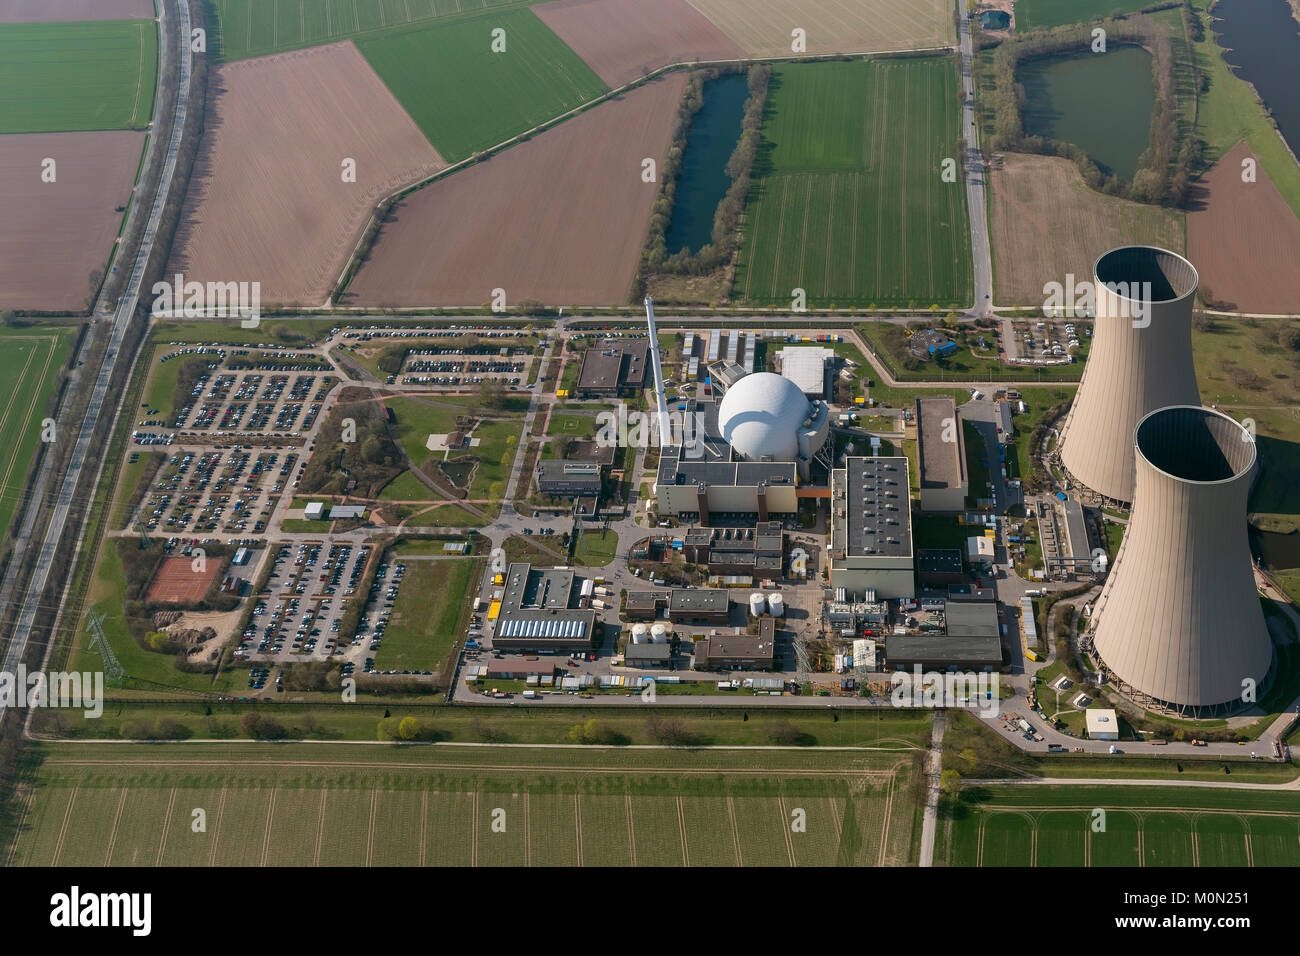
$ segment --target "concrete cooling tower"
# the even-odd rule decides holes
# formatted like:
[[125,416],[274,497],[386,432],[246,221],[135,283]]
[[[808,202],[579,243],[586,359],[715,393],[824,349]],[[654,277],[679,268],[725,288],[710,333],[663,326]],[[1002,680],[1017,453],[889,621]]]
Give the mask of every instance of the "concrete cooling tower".
[[[1060,461],[1073,481],[1115,502],[1130,503],[1133,497],[1134,467],[1133,431],[1139,420],[1153,410],[1172,405],[1200,405],[1191,349],[1191,313],[1198,282],[1197,270],[1178,254],[1149,246],[1125,246],[1101,255],[1094,268],[1096,315],[1093,340],[1080,385],[1061,434]],[[1144,283],[1149,283],[1150,302],[1145,301]]]
[[1146,706],[1196,717],[1218,716],[1242,707],[1243,679],[1252,678],[1261,695],[1273,667],[1272,645],[1257,594],[1247,536],[1247,498],[1256,461],[1256,445],[1248,432],[1230,417],[1195,405],[1159,409],[1143,418],[1135,430],[1136,481],[1131,519],[1093,616],[1092,644],[1109,674],[1127,694]]

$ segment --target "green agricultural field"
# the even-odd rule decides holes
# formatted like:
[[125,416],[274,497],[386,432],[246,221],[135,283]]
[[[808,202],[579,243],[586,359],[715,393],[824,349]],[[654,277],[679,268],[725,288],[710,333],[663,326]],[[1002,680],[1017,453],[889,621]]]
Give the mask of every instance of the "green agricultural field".
[[1150,4],[1145,0],[1019,0],[1015,5],[1015,16],[1017,32],[1022,32],[1033,28],[1050,27],[1078,23],[1107,18],[1117,10],[1125,14],[1135,13]]
[[49,401],[68,359],[72,341],[72,329],[32,329],[0,330],[0,471],[0,539],[7,536],[17,505],[21,501],[41,438],[41,421],[50,413]]
[[454,640],[460,639],[472,584],[476,582],[484,567],[483,559],[450,558],[430,560],[410,559],[379,650],[375,654],[377,668],[403,670],[440,670],[450,654]]
[[[394,751],[337,746],[226,744],[170,746],[165,752],[87,744],[41,745],[30,799],[23,807],[15,832],[4,833],[7,861],[17,865],[470,865],[723,865],[727,866],[908,865],[916,861],[919,779],[910,759],[888,754],[654,750],[646,751],[409,747]],[[206,811],[205,832],[192,828],[193,808]]]
[[[607,90],[601,79],[530,10],[518,9],[468,20],[431,24],[357,41],[359,49],[444,159],[455,163],[588,102]],[[506,52],[492,52],[493,30],[505,30]]]
[[157,69],[157,28],[152,19],[84,22],[0,24],[0,133],[24,133],[144,128],[151,121]]
[[228,61],[398,31],[410,25],[439,20],[468,19],[493,10],[527,6],[542,0],[213,0],[220,27],[220,56]]
[[953,157],[959,130],[957,78],[952,57],[803,64],[774,69],[734,289],[737,299],[756,305],[789,305],[795,288],[805,289],[809,307],[965,307],[972,296],[972,271],[964,183],[942,181],[942,162]]
[[1084,787],[1022,786],[968,789],[956,804],[948,803],[940,827],[945,836],[940,852],[952,866],[1300,866],[1300,809],[1287,793],[1200,790],[1166,787]]

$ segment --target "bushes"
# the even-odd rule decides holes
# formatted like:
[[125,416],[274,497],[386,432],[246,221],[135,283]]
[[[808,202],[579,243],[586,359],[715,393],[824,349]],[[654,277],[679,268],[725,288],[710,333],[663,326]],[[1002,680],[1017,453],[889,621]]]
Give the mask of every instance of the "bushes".
[[[382,404],[377,401],[356,401],[356,390],[351,401],[341,400],[330,413],[320,430],[317,449],[309,460],[301,480],[300,494],[343,494],[350,490],[350,482],[355,481],[355,491],[360,496],[371,497],[405,468],[402,453],[392,438]],[[351,419],[355,426],[355,440],[344,442],[343,425],[344,419]]]

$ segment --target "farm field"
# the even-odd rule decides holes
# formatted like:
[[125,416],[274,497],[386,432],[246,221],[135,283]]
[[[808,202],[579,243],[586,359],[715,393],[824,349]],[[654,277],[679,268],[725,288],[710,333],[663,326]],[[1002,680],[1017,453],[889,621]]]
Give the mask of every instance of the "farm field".
[[[431,24],[379,37],[358,40],[357,46],[420,129],[448,162],[457,162],[575,108],[603,93],[606,88],[600,78],[529,10],[504,11],[489,18]],[[493,52],[491,30],[505,30],[506,52]]]
[[1019,0],[1015,5],[1016,25],[1019,31],[1077,23],[1106,18],[1116,11],[1128,14],[1134,13],[1149,5],[1143,0]]
[[806,30],[806,54],[858,53],[939,47],[956,42],[951,6],[939,0],[741,0],[689,0],[693,6],[753,56],[792,56],[792,29]]
[[[326,299],[380,197],[442,169],[446,165],[351,42],[217,66],[217,95],[210,100],[210,120],[169,269],[200,281],[261,281],[263,303],[319,305]],[[343,182],[343,157],[355,160],[355,182]]]
[[[91,271],[106,269],[125,212],[116,209],[129,201],[147,134],[124,130],[96,132],[0,135],[0,206],[6,213],[0,220],[0,308],[72,312],[86,310],[91,297]],[[46,156],[56,160],[57,180],[53,183],[40,183],[41,162]]]
[[1253,155],[1246,143],[1240,143],[1229,152],[1195,185],[1187,221],[1188,255],[1199,271],[1201,296],[1214,308],[1271,314],[1300,313],[1300,273],[1294,265],[1300,258],[1300,220],[1290,209],[1261,164],[1256,169],[1257,182],[1242,182],[1242,162]]
[[43,22],[107,20],[153,18],[155,13],[153,0],[7,0],[0,8],[0,23],[13,22]]
[[990,229],[994,262],[994,302],[1000,306],[1042,306],[1046,282],[1066,283],[1067,274],[1073,274],[1076,282],[1091,281],[1094,262],[1106,250],[1125,244],[1151,244],[1182,253],[1184,246],[1182,213],[1105,195],[1087,187],[1073,164],[1064,158],[1007,153],[1003,167],[991,170]]
[[47,403],[67,362],[74,334],[72,329],[49,329],[31,328],[19,330],[0,329],[0,447],[0,539],[7,537],[16,508],[22,497],[41,437],[41,420],[47,413]]
[[632,90],[500,154],[421,189],[396,205],[347,291],[349,305],[479,305],[490,300],[494,288],[504,288],[508,305],[527,298],[555,304],[621,304],[627,299],[659,185],[640,180],[641,160],[648,155],[663,161],[686,75],[679,72]]
[[157,27],[153,20],[107,20],[79,23],[5,23],[0,26],[0,133],[28,133],[143,128],[151,121],[157,69]]
[[755,305],[789,304],[795,287],[806,290],[808,307],[941,307],[969,305],[972,273],[964,186],[961,182],[943,183],[940,162],[950,153],[959,121],[953,62],[950,58],[820,63],[785,66],[773,70],[763,137],[747,210],[744,238],[736,272],[734,297]]
[[651,4],[638,0],[554,0],[534,7],[533,11],[611,87],[618,87],[667,64],[680,62],[743,59],[747,53],[685,0],[664,0]]
[[[906,865],[915,861],[916,777],[909,760],[895,755],[644,751],[640,752],[417,747],[384,752],[326,745],[175,745],[162,753],[92,744],[47,745],[9,856],[15,865],[315,865],[712,865],[733,866]],[[206,810],[207,832],[192,832],[190,809]],[[798,810],[805,826],[791,826]]]
[[222,59],[229,61],[281,52],[332,42],[400,31],[409,26],[437,20],[466,19],[496,10],[525,7],[540,0],[213,0],[220,25],[220,50]]
[[[969,793],[939,826],[947,831],[942,848],[949,866],[1295,866],[1300,863],[1300,813],[1291,794],[1182,788],[1021,786],[981,788],[974,796]],[[1105,831],[1093,832],[1094,809],[1105,810]]]
[[440,670],[447,660],[455,641],[463,639],[461,623],[472,583],[483,570],[483,560],[460,558],[439,558],[431,560],[408,559],[404,577],[379,649],[375,654],[376,668],[403,670]]

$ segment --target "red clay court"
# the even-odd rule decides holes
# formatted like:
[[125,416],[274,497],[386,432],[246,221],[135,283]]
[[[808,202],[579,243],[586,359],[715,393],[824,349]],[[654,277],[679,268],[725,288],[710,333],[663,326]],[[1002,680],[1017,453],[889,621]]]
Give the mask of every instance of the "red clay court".
[[203,571],[194,571],[193,558],[181,556],[170,556],[163,559],[150,583],[146,596],[146,603],[196,603],[202,600],[219,571],[220,559],[209,559]]

